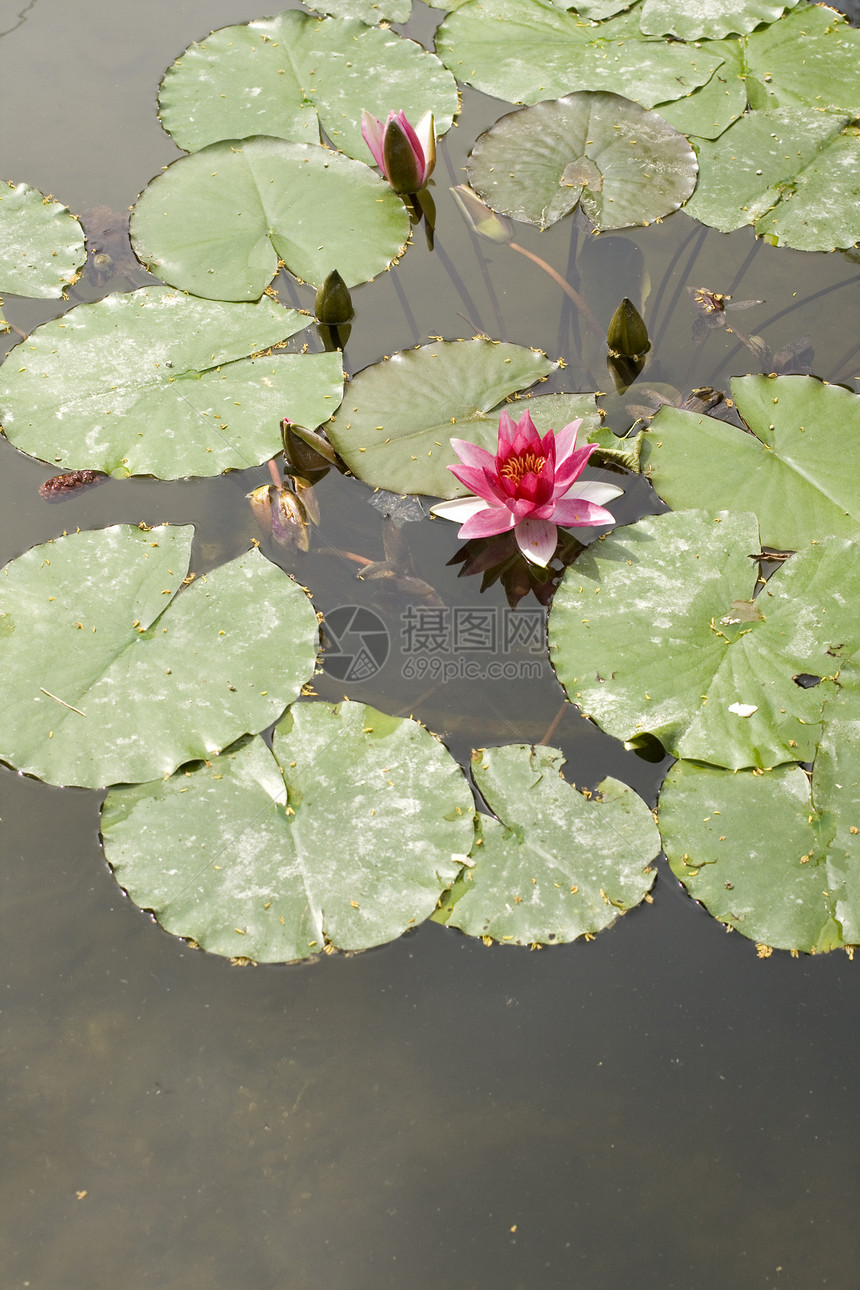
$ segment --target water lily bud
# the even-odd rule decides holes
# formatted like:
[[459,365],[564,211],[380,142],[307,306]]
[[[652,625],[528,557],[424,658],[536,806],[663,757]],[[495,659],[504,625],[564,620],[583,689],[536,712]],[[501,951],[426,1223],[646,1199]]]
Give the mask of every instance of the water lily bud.
[[509,221],[495,212],[481,200],[473,190],[466,185],[459,185],[450,189],[458,206],[474,233],[501,244],[512,242],[513,237],[513,228]]
[[350,294],[345,282],[337,270],[332,270],[317,291],[315,301],[315,317],[319,323],[332,327],[342,326],[350,321],[354,316],[354,310]]
[[610,323],[607,335],[607,339],[610,352],[614,355],[635,359],[648,352],[651,346],[645,322],[629,298],[625,297],[616,310]]
[[272,500],[276,490],[273,485],[262,485],[246,495],[254,515],[263,533],[267,536],[271,536],[272,530]]
[[420,187],[423,167],[418,158],[408,136],[396,117],[387,124],[383,144],[384,171],[394,191],[402,195],[416,193]]
[[362,114],[361,130],[379,168],[399,195],[412,195],[424,188],[435,166],[436,154],[435,128],[433,115],[428,111],[414,128],[402,111],[390,113],[384,124],[365,110]]
[[278,491],[274,489],[275,495],[272,499],[272,536],[278,544],[293,550],[309,551],[310,535],[308,528],[309,517],[306,508],[301,499],[288,488],[284,488]]

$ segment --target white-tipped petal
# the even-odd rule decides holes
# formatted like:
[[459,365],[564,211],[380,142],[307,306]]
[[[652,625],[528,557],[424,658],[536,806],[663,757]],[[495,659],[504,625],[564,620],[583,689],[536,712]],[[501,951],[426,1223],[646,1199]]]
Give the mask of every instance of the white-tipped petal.
[[523,520],[516,525],[515,532],[516,540],[521,552],[529,561],[542,567],[546,567],[555,552],[558,539],[557,525],[547,520]]
[[424,176],[426,182],[435,167],[436,157],[436,142],[434,116],[432,112],[427,112],[421,118],[415,127],[415,132],[424,153],[425,163],[425,171]]
[[617,486],[597,481],[585,481],[579,480],[568,488],[560,500],[568,500],[577,499],[591,502],[598,505],[602,505],[623,494],[625,490]]
[[472,496],[442,502],[430,508],[431,514],[457,523],[462,524],[479,512],[487,508],[487,502],[480,498]]

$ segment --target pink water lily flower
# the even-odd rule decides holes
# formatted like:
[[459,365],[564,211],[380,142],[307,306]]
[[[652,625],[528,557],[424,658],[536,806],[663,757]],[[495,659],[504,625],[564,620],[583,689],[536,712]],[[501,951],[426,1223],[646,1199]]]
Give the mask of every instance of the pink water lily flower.
[[424,188],[435,166],[436,144],[433,114],[428,111],[413,128],[402,110],[389,113],[385,124],[365,110],[362,114],[361,129],[362,135],[378,166],[396,192],[401,195],[415,194]]
[[545,568],[555,551],[559,527],[595,526],[615,523],[615,518],[602,504],[624,493],[618,486],[594,481],[577,482],[597,445],[576,446],[576,437],[582,421],[577,419],[560,430],[540,436],[527,410],[516,424],[505,410],[500,417],[497,454],[457,438],[450,441],[462,464],[448,467],[460,482],[472,490],[474,495],[437,504],[431,513],[461,523],[459,536],[465,539],[491,536],[513,530],[519,548],[530,562]]

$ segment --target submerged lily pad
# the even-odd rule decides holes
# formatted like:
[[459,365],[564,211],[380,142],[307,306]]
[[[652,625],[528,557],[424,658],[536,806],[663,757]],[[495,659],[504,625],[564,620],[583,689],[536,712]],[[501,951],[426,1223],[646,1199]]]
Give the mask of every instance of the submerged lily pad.
[[341,358],[338,354],[248,356],[278,345],[307,325],[308,317],[265,298],[254,304],[203,301],[163,287],[108,296],[99,302],[81,305],[36,329],[0,369],[0,420],[7,438],[24,452],[69,470],[88,468],[118,475],[151,474],[166,479],[188,476],[208,476],[261,464],[281,450],[280,422],[287,408],[294,422],[312,427],[327,419],[342,396]]
[[650,35],[665,36],[673,35],[683,40],[691,41],[703,38],[719,39],[731,33],[746,33],[762,23],[774,23],[786,10],[794,8],[799,0],[697,0],[693,7],[688,0],[644,0],[640,15],[640,27],[643,32]]
[[478,789],[497,818],[479,817],[482,843],[473,850],[473,862],[446,896],[436,919],[470,934],[510,944],[565,943],[612,925],[616,918],[643,900],[656,876],[649,866],[660,850],[660,838],[650,809],[634,791],[617,780],[607,777],[593,794],[583,794],[561,777],[564,755],[554,748],[512,745],[475,752],[471,767]]
[[363,164],[322,147],[263,137],[217,143],[176,161],[153,180],[139,198],[131,218],[130,231],[135,253],[151,272],[171,284],[208,299],[257,300],[283,264],[299,278],[319,286],[335,267],[349,287],[373,278],[401,253],[409,233],[407,210],[388,184]]
[[[356,20],[366,15],[346,18],[322,18],[289,10],[277,16],[219,29],[201,42],[190,45],[164,76],[159,97],[160,118],[164,127],[181,149],[194,152],[215,141],[261,135],[318,145],[321,125],[337,149],[369,163],[371,159],[360,130],[363,109],[384,120],[391,110],[403,110],[413,122],[432,110],[438,134],[447,132],[458,109],[456,84],[437,58],[416,43]],[[369,23],[379,19],[371,14],[377,6],[365,3]]]
[[860,687],[855,667],[848,665],[840,675],[840,689],[825,705],[825,732],[813,767],[812,783],[799,767],[782,766],[762,774],[732,773],[681,761],[669,771],[660,799],[658,815],[663,844],[672,869],[695,899],[701,901],[713,916],[750,938],[776,948],[817,952],[860,943]]
[[256,738],[205,764],[181,771],[170,780],[110,792],[101,816],[105,853],[118,879],[138,906],[151,910],[165,929],[214,953],[268,962],[304,959],[330,947],[355,951],[390,941],[427,918],[465,860],[474,838],[472,795],[458,765],[437,740],[415,721],[387,716],[361,704],[345,702],[335,708],[321,703],[297,704],[276,728],[272,752]]
[[[755,517],[747,514],[689,511],[652,516],[597,541],[565,574],[549,615],[550,656],[567,694],[608,733],[628,742],[654,735],[673,756],[736,769],[812,759],[821,734],[822,705],[832,690],[839,661],[860,649],[860,542],[828,537],[793,556],[754,599],[758,567],[749,557],[761,549]],[[825,678],[807,689],[794,679],[804,675]]]
[[771,111],[755,111],[741,118],[716,140],[697,141],[700,170],[699,184],[685,210],[694,218],[725,233],[751,224],[759,237],[800,250],[820,251],[851,247],[860,239],[860,134],[849,118],[806,108],[782,108]]
[[732,393],[737,408],[752,433],[747,433],[715,418],[667,407],[660,410],[643,442],[642,462],[656,491],[675,510],[700,507],[752,511],[757,515],[764,546],[793,551],[818,538],[834,535],[850,537],[860,533],[860,395],[806,376],[750,376],[732,380]]
[[605,91],[621,94],[647,107],[677,98],[708,81],[721,62],[711,54],[682,44],[643,38],[635,11],[596,25],[538,0],[471,0],[446,19],[437,32],[436,45],[440,57],[457,79],[509,102],[534,103],[582,90]]
[[[495,451],[498,439],[499,405],[512,394],[548,376],[557,366],[541,352],[510,344],[475,340],[437,343],[398,353],[361,371],[348,386],[342,406],[326,429],[336,450],[359,479],[397,493],[415,493],[451,498],[467,492],[445,467],[458,461],[450,445],[451,437],[462,438]],[[517,418],[528,408],[542,433],[579,417],[587,418],[582,435],[599,424],[593,395],[550,395],[510,405],[506,409]]]
[[469,183],[493,209],[546,228],[580,205],[598,229],[614,229],[657,220],[684,204],[696,185],[697,159],[686,138],[656,114],[616,94],[581,92],[550,102],[543,102],[505,116],[479,138],[470,157]]
[[61,298],[65,288],[76,281],[86,258],[83,229],[78,221],[65,206],[26,184],[0,180],[0,291],[28,297],[45,298]]
[[258,732],[278,717],[312,675],[318,642],[318,621],[305,591],[254,549],[181,589],[188,567],[193,528],[164,526],[150,529],[122,525],[102,530],[78,532],[31,549],[7,565],[0,576],[0,666],[3,718],[0,728],[0,760],[50,783],[94,787],[167,775],[188,759],[212,756],[246,732]]

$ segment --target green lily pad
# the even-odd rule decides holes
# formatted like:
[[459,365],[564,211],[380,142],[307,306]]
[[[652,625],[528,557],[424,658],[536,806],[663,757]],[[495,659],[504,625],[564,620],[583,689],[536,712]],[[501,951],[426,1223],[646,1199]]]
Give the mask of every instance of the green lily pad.
[[683,40],[692,41],[704,38],[719,39],[731,33],[746,33],[763,23],[773,23],[797,4],[799,0],[700,0],[692,7],[687,0],[644,0],[640,15],[640,29],[648,35],[663,36],[673,35]]
[[[674,756],[736,769],[812,759],[820,737],[822,705],[833,689],[838,662],[860,649],[860,622],[856,610],[860,588],[860,542],[830,537],[799,552],[774,574],[755,600],[757,564],[749,558],[761,548],[754,515],[723,512],[715,517],[699,510],[649,517],[600,539],[566,572],[549,615],[550,656],[567,694],[609,734],[631,743],[651,734]],[[806,689],[794,679],[804,674],[825,679]]]
[[659,105],[657,109],[666,120],[687,136],[716,140],[730,125],[744,114],[748,106],[747,87],[746,40],[727,39],[721,41],[703,42],[703,47],[716,57],[722,58],[722,64],[707,83],[683,98]]
[[[357,476],[369,484],[398,493],[416,493],[448,498],[463,496],[467,491],[445,467],[458,461],[449,440],[460,437],[495,452],[498,441],[499,405],[512,394],[543,379],[558,366],[540,352],[515,345],[475,340],[440,342],[396,354],[361,371],[346,389],[345,401],[326,429],[334,448]],[[542,433],[580,417],[586,418],[582,435],[599,425],[593,394],[536,397],[507,407],[516,419],[528,408]]]
[[368,280],[386,268],[402,251],[410,229],[406,209],[389,185],[363,164],[322,147],[263,137],[217,143],[176,161],[153,180],[139,198],[131,218],[131,238],[135,253],[152,273],[175,286],[209,299],[255,300],[264,292],[282,263],[299,278],[319,286],[335,267],[349,287]]
[[360,704],[345,702],[335,708],[321,703],[295,705],[275,730],[273,754],[260,739],[251,740],[208,763],[181,771],[170,780],[110,791],[101,816],[105,853],[118,879],[138,906],[152,910],[165,930],[189,938],[213,953],[268,962],[297,960],[318,954],[325,946],[357,951],[392,940],[428,917],[465,860],[474,838],[472,795],[458,765],[436,739],[415,721],[390,717]]
[[699,184],[685,210],[694,218],[725,233],[750,224],[758,235],[773,243],[809,251],[852,247],[860,238],[860,177],[860,132],[848,118],[806,108],[782,108],[771,111],[753,112],[739,120],[715,141],[703,139],[697,142],[700,170]]
[[61,298],[66,287],[76,281],[86,258],[83,229],[78,221],[65,206],[26,184],[0,181],[0,291],[35,298]]
[[318,0],[318,2],[307,6],[317,12],[337,17],[358,19],[369,26],[387,22],[408,23],[412,10],[411,0],[365,0]]
[[856,74],[860,52],[860,31],[850,26],[845,18],[824,5],[801,5],[778,22],[745,38],[748,98],[751,108],[762,109],[804,105],[850,117],[860,115],[860,77]]
[[107,297],[97,303],[81,305],[36,329],[0,369],[0,418],[7,438],[24,452],[68,470],[88,468],[123,476],[148,473],[166,479],[188,476],[208,476],[261,464],[281,451],[280,421],[287,412],[296,423],[312,427],[327,419],[342,397],[341,360],[339,354],[260,354],[306,327],[308,318],[265,297],[255,304],[206,301],[157,287]]
[[[179,147],[191,153],[217,141],[263,135],[310,144],[320,143],[320,125],[339,150],[371,164],[371,157],[360,132],[363,109],[384,120],[390,111],[403,110],[412,122],[432,110],[438,134],[447,132],[459,107],[455,82],[436,57],[414,42],[356,20],[364,14],[348,18],[322,18],[289,10],[280,15],[218,30],[203,41],[190,45],[166,73],[159,94],[160,120]],[[370,23],[380,20],[375,5],[364,3]]]
[[764,545],[778,550],[795,550],[828,535],[851,537],[860,532],[860,395],[806,376],[754,376],[732,380],[735,405],[752,433],[747,433],[715,418],[667,407],[660,410],[642,444],[642,464],[658,494],[675,510],[697,507],[751,511],[757,515]]
[[682,99],[660,105],[659,112],[685,134],[712,139],[719,136],[750,107],[757,110],[806,106],[818,112],[824,110],[851,118],[860,115],[860,77],[856,74],[860,50],[860,34],[832,10],[822,6],[803,5],[772,25],[744,36],[715,42],[702,41],[702,50],[725,61],[709,82]]
[[512,745],[475,752],[471,765],[476,785],[497,818],[479,817],[482,843],[473,850],[473,862],[446,896],[436,919],[470,934],[510,944],[563,943],[598,932],[644,899],[656,877],[649,865],[660,851],[660,839],[650,809],[632,789],[617,780],[607,777],[593,794],[583,794],[561,777],[564,755],[554,748]]
[[0,577],[0,675],[3,679],[3,720],[0,729],[0,760],[50,783],[93,787],[165,776],[190,759],[212,756],[246,732],[258,732],[278,717],[312,675],[318,643],[318,621],[305,591],[255,549],[209,573],[179,592],[187,572],[193,528],[115,526],[104,530],[77,532],[31,549],[5,566]]
[[615,94],[581,92],[555,101],[543,102],[505,116],[479,138],[470,157],[469,183],[494,210],[547,228],[579,205],[599,230],[649,223],[679,208],[694,190],[698,166],[688,140],[655,113]]
[[584,89],[617,93],[648,107],[680,97],[708,81],[721,61],[710,54],[682,44],[651,40],[642,36],[635,11],[596,25],[539,0],[471,0],[445,20],[437,32],[436,47],[443,62],[459,80],[510,102],[534,103]]
[[565,5],[563,0],[558,0],[556,7],[575,11],[580,17],[596,22],[630,9],[636,0],[611,0],[578,0],[574,5]]
[[670,770],[661,795],[658,816],[663,845],[673,871],[694,898],[702,902],[713,916],[750,938],[771,947],[817,952],[860,943],[860,688],[856,668],[848,664],[841,673],[839,691],[825,704],[825,732],[813,767],[812,784],[801,768],[783,766],[761,773],[732,773],[681,761]]

